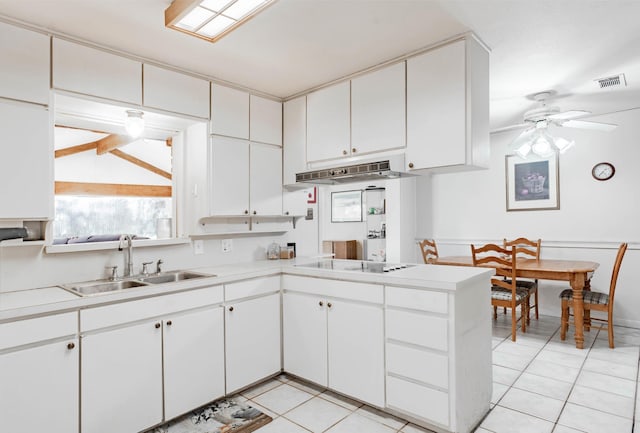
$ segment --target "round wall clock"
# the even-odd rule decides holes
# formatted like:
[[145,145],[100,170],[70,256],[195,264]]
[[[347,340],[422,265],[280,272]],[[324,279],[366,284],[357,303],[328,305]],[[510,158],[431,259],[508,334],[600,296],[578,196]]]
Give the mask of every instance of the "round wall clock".
[[611,179],[615,173],[615,167],[611,163],[605,162],[601,162],[593,166],[592,173],[593,178],[599,181],[605,181]]

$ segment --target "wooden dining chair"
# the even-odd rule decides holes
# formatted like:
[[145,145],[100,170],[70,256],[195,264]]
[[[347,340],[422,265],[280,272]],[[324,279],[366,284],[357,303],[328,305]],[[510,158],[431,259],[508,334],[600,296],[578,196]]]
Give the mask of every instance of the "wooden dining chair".
[[437,246],[435,240],[425,239],[419,242],[418,241],[423,258],[425,264],[430,263],[432,259],[438,259],[438,253]]
[[[609,290],[609,294],[591,290],[587,291],[583,291],[583,298],[585,317],[591,310],[607,312],[607,319],[602,319],[591,317],[589,319],[607,323],[609,347],[614,349],[613,311],[615,290],[622,261],[628,245],[627,243],[622,243],[619,247],[612,273]],[[569,324],[570,309],[573,308],[573,289],[565,289],[560,293],[561,303],[561,340],[565,340]]]
[[[516,253],[515,247],[507,249],[495,244],[487,244],[477,248],[471,244],[472,259],[474,266],[488,266],[496,268],[496,274],[491,280],[491,303],[494,308],[494,321],[497,317],[496,311],[497,307],[511,308],[512,330],[512,341],[516,341],[516,336],[517,322],[521,320],[522,331],[526,333],[526,318],[528,315],[528,306],[529,290],[518,287],[516,277],[517,272]],[[516,310],[519,305],[521,310],[520,318],[517,318]]]
[[[510,241],[505,238],[503,241],[503,248],[515,248],[516,254],[516,258],[520,257],[534,259],[539,262],[540,261],[541,239],[535,241],[521,237]],[[517,282],[518,287],[527,289],[530,293],[529,300],[534,296],[534,304],[527,307],[530,312],[532,308],[535,308],[535,317],[537,321],[539,319],[538,298],[538,280],[518,279]],[[527,316],[527,325],[530,321],[529,316]]]

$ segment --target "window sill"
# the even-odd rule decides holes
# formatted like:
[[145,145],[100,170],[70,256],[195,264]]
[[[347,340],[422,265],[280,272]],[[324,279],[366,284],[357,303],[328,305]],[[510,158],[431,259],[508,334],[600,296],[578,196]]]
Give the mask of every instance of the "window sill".
[[[45,248],[45,253],[51,254],[81,252],[107,250],[113,250],[119,248],[119,241],[109,241],[105,242],[100,242],[56,245],[47,245]],[[133,241],[133,248],[139,248],[185,244],[192,242],[189,238],[169,238],[167,239],[142,239]]]

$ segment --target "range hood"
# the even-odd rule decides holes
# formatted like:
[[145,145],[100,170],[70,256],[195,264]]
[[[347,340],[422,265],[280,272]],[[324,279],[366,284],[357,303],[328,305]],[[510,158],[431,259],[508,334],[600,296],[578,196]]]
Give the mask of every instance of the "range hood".
[[374,161],[358,162],[348,165],[318,169],[296,174],[296,183],[332,185],[356,182],[362,182],[416,176],[413,174],[400,171],[403,167],[403,158],[394,157],[387,159],[382,159]]

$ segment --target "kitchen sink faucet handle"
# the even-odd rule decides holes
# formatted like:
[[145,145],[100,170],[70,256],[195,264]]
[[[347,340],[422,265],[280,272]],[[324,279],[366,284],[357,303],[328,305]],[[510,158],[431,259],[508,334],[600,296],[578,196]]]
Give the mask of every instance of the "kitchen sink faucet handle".
[[114,281],[117,280],[118,276],[117,271],[118,266],[117,265],[115,266],[108,266],[104,268],[108,270],[109,270],[109,279],[110,281]]
[[142,265],[143,265],[142,270],[142,275],[147,276],[149,275],[148,266],[149,265],[153,263],[153,261],[148,261],[150,262],[143,262]]
[[156,263],[156,273],[159,274],[162,272],[161,265],[164,263],[162,259],[158,259],[158,261]]

